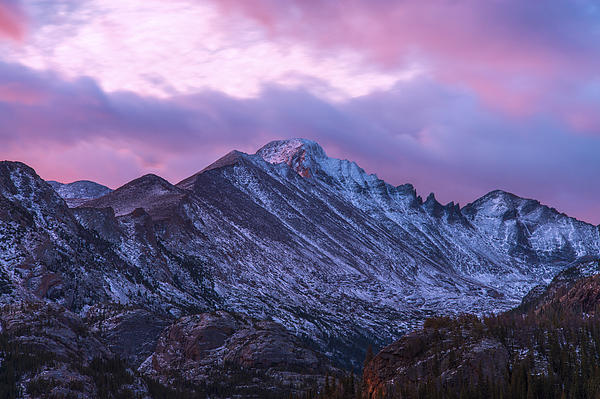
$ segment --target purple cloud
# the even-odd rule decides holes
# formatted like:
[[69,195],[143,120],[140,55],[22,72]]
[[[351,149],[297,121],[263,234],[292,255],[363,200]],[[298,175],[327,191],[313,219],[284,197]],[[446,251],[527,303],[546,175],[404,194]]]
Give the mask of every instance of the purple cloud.
[[[264,87],[259,98],[238,99],[213,91],[161,100],[147,98],[127,92],[106,93],[89,77],[68,82],[51,73],[29,70],[18,65],[0,64],[0,137],[3,143],[0,153],[2,157],[22,160],[34,166],[43,177],[64,180],[91,178],[114,187],[142,173],[157,172],[175,182],[199,170],[233,148],[252,152],[269,140],[301,136],[319,141],[331,156],[355,160],[367,170],[394,184],[412,182],[423,196],[434,190],[440,200],[467,202],[498,187],[526,197],[533,197],[575,216],[596,223],[600,222],[597,201],[600,191],[594,183],[600,168],[600,138],[596,135],[574,131],[572,125],[551,110],[533,115],[508,117],[482,102],[476,92],[424,78],[399,83],[392,89],[340,102],[330,102],[304,91],[272,86]],[[581,103],[591,108],[598,104],[599,94],[589,87],[573,93]],[[559,103],[559,96],[547,99],[548,104]]]

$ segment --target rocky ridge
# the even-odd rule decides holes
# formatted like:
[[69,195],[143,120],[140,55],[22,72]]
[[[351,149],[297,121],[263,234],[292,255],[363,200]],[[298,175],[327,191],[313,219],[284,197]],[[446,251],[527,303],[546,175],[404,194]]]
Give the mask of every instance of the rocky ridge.
[[[432,315],[506,310],[520,303],[523,296],[540,281],[548,281],[579,258],[600,254],[599,228],[573,219],[537,202],[497,190],[464,207],[451,203],[443,206],[431,194],[424,202],[410,185],[393,186],[367,173],[351,161],[329,158],[317,143],[301,139],[271,142],[252,155],[234,151],[205,169],[175,185],[155,175],[145,175],[105,195],[72,208],[26,164],[0,162],[0,302],[9,303],[41,300],[58,304],[89,320],[89,326],[111,352],[118,353],[135,369],[150,356],[164,329],[181,318],[216,311],[248,315],[258,320],[273,320],[318,352],[347,367],[359,367],[367,345],[384,346]],[[148,324],[151,335],[138,342],[126,332]],[[133,345],[140,348],[138,354],[127,350]]]

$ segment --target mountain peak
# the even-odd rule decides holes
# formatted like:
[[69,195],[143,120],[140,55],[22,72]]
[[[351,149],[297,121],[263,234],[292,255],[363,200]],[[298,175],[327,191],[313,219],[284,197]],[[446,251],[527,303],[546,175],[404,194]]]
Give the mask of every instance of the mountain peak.
[[522,199],[522,198],[512,193],[502,190],[498,189],[490,192],[486,194],[482,197],[480,198],[489,199],[498,198],[506,200],[518,200]]
[[127,183],[123,186],[119,188],[121,190],[126,187],[130,187],[145,186],[147,187],[152,186],[157,186],[172,187],[172,184],[163,178],[155,174],[148,173]]
[[63,183],[55,181],[46,181],[67,203],[71,207],[76,207],[90,200],[98,198],[112,192],[110,188],[89,180],[81,180],[68,183]]
[[274,164],[286,163],[299,174],[304,177],[312,177],[311,168],[318,160],[327,159],[327,155],[321,146],[317,143],[308,139],[298,138],[282,140],[272,141],[258,150],[256,154],[261,157],[267,162]]
[[120,216],[128,214],[138,208],[142,208],[154,218],[159,218],[164,216],[162,210],[169,204],[176,204],[179,200],[185,196],[186,192],[178,188],[159,176],[152,174],[147,174],[129,182],[108,194],[99,198],[83,203],[82,207],[102,208],[109,207],[113,208],[115,215]]
[[207,171],[235,164],[241,157],[245,155],[244,153],[236,150],[232,150],[227,154],[203,169],[200,173],[203,173]]
[[501,190],[494,190],[481,197],[463,208],[464,213],[472,216],[479,212],[483,212],[487,214],[504,214],[506,218],[513,214],[523,213],[526,214],[539,209],[547,209],[558,214],[557,210],[541,205],[539,201],[520,197],[512,193]]
[[33,169],[24,163],[16,161],[0,161],[0,194],[5,189],[12,187],[11,191],[16,192],[15,186],[19,184],[23,179],[28,181],[40,179],[39,177]]
[[203,169],[199,172],[193,175],[188,177],[176,184],[177,187],[188,190],[192,189],[199,175],[200,175],[211,170],[217,169],[233,165],[237,163],[242,157],[246,156],[246,154],[237,150],[233,150],[228,153],[227,154]]
[[294,139],[279,140],[271,141],[259,149],[256,154],[261,156],[266,161],[272,163],[279,163],[286,162],[299,152],[306,151],[311,157],[320,158],[325,158],[327,157],[322,147],[316,142],[311,140],[300,138],[292,138]]

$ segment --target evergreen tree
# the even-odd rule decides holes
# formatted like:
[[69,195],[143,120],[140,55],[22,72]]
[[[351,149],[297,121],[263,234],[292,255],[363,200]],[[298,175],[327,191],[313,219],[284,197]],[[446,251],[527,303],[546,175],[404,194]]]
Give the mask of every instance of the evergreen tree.
[[374,355],[372,345],[369,345],[366,352],[365,359],[363,365],[363,369],[367,367],[367,365],[371,362],[374,357]]

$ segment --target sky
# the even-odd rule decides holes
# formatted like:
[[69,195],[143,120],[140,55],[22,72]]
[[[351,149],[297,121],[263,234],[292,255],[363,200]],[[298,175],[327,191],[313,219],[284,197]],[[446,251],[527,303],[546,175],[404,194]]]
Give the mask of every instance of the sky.
[[0,159],[19,160],[35,168],[42,178],[68,182],[86,178],[115,188],[145,173],[157,173],[174,183],[196,172],[233,149],[252,153],[271,140],[302,137],[318,141],[330,156],[351,160],[393,185],[412,183],[423,198],[433,191],[441,203],[453,201],[464,205],[491,190],[502,189],[524,197],[536,199],[570,215],[598,225],[600,219],[600,2],[588,0],[541,1],[505,0],[0,0]]

